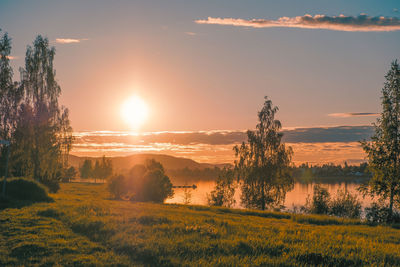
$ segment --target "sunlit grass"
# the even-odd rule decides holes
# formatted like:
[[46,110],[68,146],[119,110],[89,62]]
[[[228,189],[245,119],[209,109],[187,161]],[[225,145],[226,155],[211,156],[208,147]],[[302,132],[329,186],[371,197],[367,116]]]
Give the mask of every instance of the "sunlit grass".
[[345,266],[366,265],[400,265],[400,230],[385,226],[368,226],[357,220],[342,219],[326,216],[294,215],[285,213],[230,209],[201,206],[168,205],[109,200],[104,185],[64,184],[58,194],[51,195],[56,202],[36,204],[19,209],[7,209],[0,212],[0,265],[58,264],[63,265],[122,265],[183,266],[210,265],[230,266],[241,265],[260,266],[271,265],[292,266],[297,265]]

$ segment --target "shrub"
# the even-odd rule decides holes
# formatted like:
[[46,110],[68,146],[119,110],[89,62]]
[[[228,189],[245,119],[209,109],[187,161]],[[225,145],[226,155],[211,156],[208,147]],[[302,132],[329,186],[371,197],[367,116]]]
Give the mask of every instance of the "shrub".
[[359,201],[358,200],[356,196],[352,195],[348,192],[339,189],[337,192],[337,197],[331,201],[330,208],[330,214],[340,217],[353,218],[359,218],[361,213],[361,202]]
[[[24,178],[13,178],[11,179],[7,179],[6,188],[6,195],[7,199],[14,200],[18,200],[36,202],[48,202],[53,200],[49,197],[46,188],[40,183],[32,179]],[[1,178],[0,188],[0,192],[2,192],[3,182]]]
[[302,208],[302,211],[304,211],[308,213],[319,214],[327,214],[329,213],[329,209],[330,195],[326,188],[324,188],[317,184],[317,185],[314,186],[314,190],[312,200],[311,202],[309,197],[308,197],[306,202],[306,206]]
[[59,180],[53,179],[41,179],[40,182],[48,188],[49,192],[54,193],[55,193],[60,189]]
[[392,217],[390,219],[389,217],[390,211],[389,207],[385,206],[384,205],[379,203],[373,202],[370,207],[365,208],[365,217],[367,221],[368,222],[373,224],[390,223],[400,223],[400,213],[393,211]]
[[108,190],[116,199],[120,199],[123,197],[127,197],[133,201],[150,201],[162,203],[167,198],[173,196],[172,184],[168,176],[166,176],[162,165],[154,160],[148,160],[145,165],[135,165],[130,172],[127,178],[121,175],[113,177],[109,181]]
[[224,169],[219,176],[216,182],[216,185],[213,191],[207,196],[208,200],[208,204],[211,206],[219,206],[232,207],[236,202],[234,197],[236,186],[234,179],[234,175],[233,170]]
[[361,204],[358,200],[356,196],[352,195],[348,192],[339,189],[337,192],[337,197],[331,200],[330,195],[326,188],[324,188],[319,185],[315,185],[312,201],[308,196],[306,206],[301,208],[302,211],[307,213],[332,215],[340,217],[353,218],[359,218],[361,213]]
[[122,175],[112,176],[108,181],[108,190],[111,194],[113,198],[117,199],[121,199],[122,197],[128,193],[128,189],[126,185],[126,180],[124,176]]
[[133,200],[142,201],[150,201],[162,203],[165,199],[173,195],[172,187],[172,183],[170,181],[169,177],[165,175],[163,169],[153,169],[155,170],[148,171],[143,178],[142,187],[136,188]]

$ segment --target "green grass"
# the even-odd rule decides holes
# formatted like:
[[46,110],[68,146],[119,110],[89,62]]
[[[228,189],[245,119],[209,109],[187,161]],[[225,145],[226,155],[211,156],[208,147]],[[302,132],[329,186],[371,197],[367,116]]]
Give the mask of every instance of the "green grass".
[[11,208],[0,211],[0,266],[15,265],[25,266],[29,265],[46,266],[58,265],[129,266],[135,265],[156,266],[234,266],[240,265],[255,266],[358,266],[362,265],[383,266],[400,265],[400,230],[387,226],[368,226],[357,220],[342,219],[325,216],[293,215],[285,213],[230,209],[200,206],[168,205],[110,200],[104,185],[63,184],[59,193],[50,195],[55,201],[51,203],[39,203],[18,209]]

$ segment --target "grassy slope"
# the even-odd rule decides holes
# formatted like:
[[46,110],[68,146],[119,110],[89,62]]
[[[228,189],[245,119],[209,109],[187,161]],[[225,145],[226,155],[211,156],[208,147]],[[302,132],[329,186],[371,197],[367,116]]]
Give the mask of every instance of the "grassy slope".
[[103,185],[64,184],[60,193],[53,195],[54,203],[37,204],[19,209],[8,209],[0,211],[0,265],[52,265],[56,263],[63,265],[208,265],[279,265],[283,266],[320,264],[324,266],[379,265],[400,265],[400,230],[384,226],[366,226],[357,221],[318,216],[291,215],[279,213],[224,209],[199,206],[163,205],[144,203],[136,203],[108,200]]

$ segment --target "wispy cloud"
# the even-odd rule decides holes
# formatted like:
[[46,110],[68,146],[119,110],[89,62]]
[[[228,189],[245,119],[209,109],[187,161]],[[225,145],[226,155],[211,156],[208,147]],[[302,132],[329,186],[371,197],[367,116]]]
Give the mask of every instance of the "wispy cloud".
[[79,39],[65,38],[56,38],[56,41],[55,42],[60,44],[64,44],[79,43],[83,41],[86,41],[90,39],[86,38]]
[[328,114],[328,116],[333,117],[347,118],[348,117],[358,117],[375,116],[379,116],[379,113],[375,113],[361,112],[353,112],[351,113],[334,113]]
[[192,36],[198,35],[194,32],[185,32],[185,34]]
[[236,18],[219,18],[209,17],[203,20],[196,20],[195,22],[199,24],[209,24],[226,25],[247,27],[260,28],[283,27],[292,28],[323,29],[339,31],[360,32],[374,32],[395,31],[400,30],[400,19],[396,17],[374,17],[363,14],[356,16],[348,16],[342,15],[336,16],[316,15],[314,16],[307,14],[303,16],[289,17],[281,17],[276,20],[260,19],[249,19],[251,20]]

